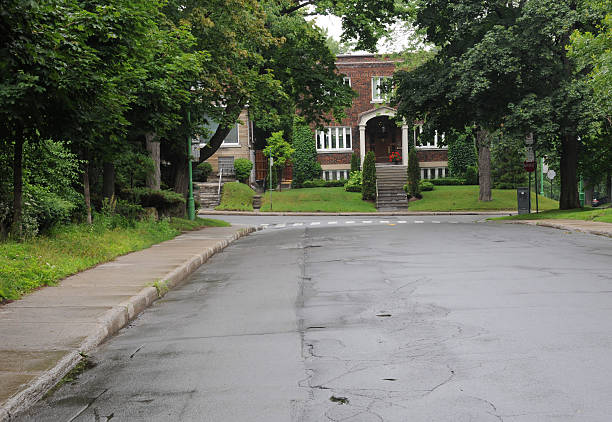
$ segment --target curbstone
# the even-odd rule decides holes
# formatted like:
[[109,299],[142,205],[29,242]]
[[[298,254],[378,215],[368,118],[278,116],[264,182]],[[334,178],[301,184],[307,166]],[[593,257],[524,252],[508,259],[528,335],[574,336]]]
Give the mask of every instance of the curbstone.
[[0,408],[0,422],[10,421],[16,415],[26,410],[38,401],[52,388],[71,370],[75,367],[82,358],[81,353],[86,353],[92,350],[120,330],[158,299],[164,296],[169,290],[182,284],[186,279],[190,275],[215,254],[219,252],[238,239],[256,231],[258,229],[252,226],[237,230],[229,239],[219,239],[214,247],[205,249],[177,267],[155,283],[157,287],[149,286],[145,287],[129,299],[111,308],[98,318],[98,325],[94,332],[87,336],[75,350],[70,352],[65,356],[51,369],[42,374],[26,388],[5,402]]

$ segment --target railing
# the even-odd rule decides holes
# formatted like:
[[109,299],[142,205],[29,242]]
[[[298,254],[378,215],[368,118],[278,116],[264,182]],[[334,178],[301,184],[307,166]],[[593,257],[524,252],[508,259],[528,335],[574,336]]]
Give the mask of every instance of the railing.
[[223,172],[223,168],[219,168],[219,174],[218,191],[218,195],[222,194],[221,193],[222,179]]

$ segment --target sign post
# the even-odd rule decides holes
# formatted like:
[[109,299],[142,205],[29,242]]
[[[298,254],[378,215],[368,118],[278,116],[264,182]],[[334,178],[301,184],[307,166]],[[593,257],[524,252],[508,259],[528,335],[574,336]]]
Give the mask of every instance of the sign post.
[[553,169],[549,169],[547,173],[547,177],[550,181],[550,198],[553,199],[553,179],[555,178],[556,174],[556,173]]
[[272,179],[273,179],[272,175],[273,159],[272,155],[270,155],[269,164],[270,162],[269,169],[269,170],[270,190],[270,211],[274,210],[273,209],[272,204]]

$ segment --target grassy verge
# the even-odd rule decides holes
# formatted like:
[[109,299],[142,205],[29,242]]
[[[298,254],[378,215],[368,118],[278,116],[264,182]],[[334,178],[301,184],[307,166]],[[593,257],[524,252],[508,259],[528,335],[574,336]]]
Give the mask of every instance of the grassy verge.
[[[423,199],[418,201],[410,202],[409,207],[409,211],[487,211],[517,210],[517,195],[516,190],[507,190],[493,189],[492,194],[493,200],[489,202],[482,202],[478,200],[479,186],[436,186],[433,191],[423,192]],[[558,202],[538,195],[539,205],[539,210],[549,210],[558,208]],[[532,199],[532,206],[535,210],[535,196]]]
[[223,190],[220,205],[215,208],[217,210],[253,211],[253,196],[255,192],[248,186],[245,184],[237,182],[231,182],[223,184]]
[[103,219],[92,226],[86,225],[71,225],[58,228],[51,234],[20,242],[11,241],[0,243],[0,301],[6,299],[12,300],[41,286],[52,285],[63,278],[101,263],[109,261],[120,255],[147,248],[157,243],[173,238],[182,232],[208,226],[230,226],[221,220],[203,219],[199,218],[194,221],[179,219],[164,220],[159,222],[147,221],[136,222],[127,227],[108,228]]
[[580,220],[612,223],[612,208],[603,209],[601,208],[586,208],[584,209],[562,210],[553,210],[535,214],[527,214],[494,218],[496,220],[529,220],[552,219],[561,219]]
[[350,192],[346,192],[343,187],[337,187],[333,188],[322,188],[294,189],[281,192],[272,192],[272,210],[270,204],[270,195],[268,191],[262,198],[262,204],[261,211],[313,212],[376,212],[375,204],[361,200],[361,193]]

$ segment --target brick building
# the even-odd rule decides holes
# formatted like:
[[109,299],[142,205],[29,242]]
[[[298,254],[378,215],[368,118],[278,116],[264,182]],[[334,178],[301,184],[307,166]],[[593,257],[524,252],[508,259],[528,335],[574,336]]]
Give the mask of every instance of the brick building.
[[437,133],[427,142],[419,143],[419,134],[422,130],[421,126],[406,123],[398,125],[395,118],[396,110],[388,106],[379,85],[387,78],[391,78],[398,64],[397,60],[371,55],[339,55],[336,64],[339,72],[345,76],[345,80],[358,94],[351,107],[346,111],[347,117],[339,122],[334,122],[329,126],[315,132],[318,158],[323,170],[323,178],[328,179],[347,178],[350,170],[350,160],[353,152],[360,154],[362,163],[366,152],[373,151],[379,164],[389,163],[389,155],[393,152],[400,152],[403,165],[407,165],[407,158],[409,142],[413,142],[416,146],[423,179],[445,177],[448,172],[448,156],[446,148],[438,146],[439,137]]

